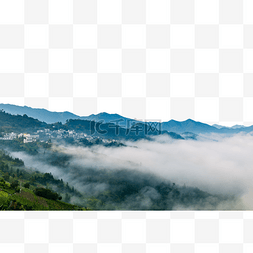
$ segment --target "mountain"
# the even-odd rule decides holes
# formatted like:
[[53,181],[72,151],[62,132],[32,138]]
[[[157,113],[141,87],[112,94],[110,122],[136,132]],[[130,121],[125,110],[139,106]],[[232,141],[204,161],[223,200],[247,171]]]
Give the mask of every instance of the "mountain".
[[124,125],[120,123],[122,122],[123,124],[124,122],[129,119],[117,114],[111,114],[104,112],[97,114],[91,114],[90,116],[84,117],[80,117],[80,119],[83,119],[93,121],[103,121],[103,123],[108,123],[114,121],[119,121],[119,123],[118,124],[123,126]]
[[69,112],[52,112],[45,109],[32,108],[30,107],[24,106],[19,106],[8,104],[0,104],[0,110],[2,109],[6,112],[15,115],[22,115],[26,114],[28,116],[50,124],[52,123],[59,122],[65,123],[67,119],[79,119],[80,117],[76,115]]
[[105,123],[87,120],[77,119],[71,119],[67,120],[65,124],[58,122],[53,124],[49,124],[40,121],[31,117],[28,117],[25,113],[23,116],[19,115],[13,115],[0,110],[0,137],[2,137],[4,133],[11,133],[9,132],[22,133],[26,132],[33,133],[38,130],[47,129],[54,131],[60,130],[71,131],[73,130],[78,133],[84,133],[90,135],[107,139],[128,140],[148,139],[154,135],[165,134],[169,135],[172,139],[185,139],[178,134],[172,132],[153,130],[154,131],[149,130],[149,125],[141,122],[136,123],[135,125],[128,128],[124,128],[116,125],[113,123]]
[[185,132],[181,134],[180,135],[185,139],[197,140],[198,135],[191,132]]
[[238,129],[243,128],[246,126],[240,125],[235,125],[230,128],[234,129]]
[[19,115],[14,115],[1,111],[0,112],[0,133],[1,131],[12,132],[10,131],[16,132],[33,131],[33,130],[42,128],[47,126],[47,123],[39,121],[38,119],[35,119],[24,114],[23,116]]
[[218,129],[214,127],[204,123],[193,121],[195,120],[188,119],[188,120],[180,122],[180,121],[171,120],[167,122],[163,122],[162,125],[162,129],[168,131],[179,133],[189,132],[197,134],[199,133],[203,133],[218,132]]
[[245,128],[245,126],[241,125],[235,125],[231,127],[225,127],[221,125],[215,124],[211,126],[218,128],[217,129],[225,128],[230,129],[238,129]]
[[4,111],[13,115],[22,115],[26,114],[28,116],[46,123],[51,124],[57,122],[65,123],[67,120],[72,119],[90,120],[99,121],[103,121],[104,123],[108,123],[108,122],[121,119],[122,120],[126,120],[127,118],[117,114],[111,114],[104,112],[97,114],[92,114],[88,116],[79,116],[72,113],[66,111],[64,112],[52,112],[45,109],[33,108],[25,106],[19,106],[8,104],[0,104],[0,109],[4,110]]
[[[99,121],[104,124],[108,124],[117,123],[122,128],[129,128],[132,122],[134,121],[141,124],[140,126],[151,125],[151,122],[143,122],[128,118],[122,116],[118,114],[111,114],[104,112],[97,114],[92,114],[88,116],[79,116],[69,112],[52,112],[45,109],[37,109],[25,106],[25,107],[8,104],[0,104],[0,108],[6,112],[15,115],[22,115],[26,114],[28,116],[48,124],[52,124],[58,122],[65,124],[69,120],[79,120],[75,124],[79,125],[82,129],[80,121],[87,121],[87,124],[90,124],[90,121]],[[186,132],[196,134],[216,133],[231,134],[242,132],[249,132],[253,131],[253,126],[247,127],[239,125],[236,125],[232,127],[226,127],[218,125],[210,125],[200,122],[195,121],[191,119],[187,119],[189,120],[181,121],[172,120],[165,122],[161,122],[161,131],[173,132],[179,134],[185,133]],[[109,129],[109,126],[104,125]],[[154,124],[159,123],[153,122]]]
[[140,122],[138,122],[134,125],[132,127],[126,128],[119,126],[114,125],[116,124],[110,123],[98,123],[94,121],[82,120],[71,120],[73,119],[67,121],[67,123],[63,125],[66,129],[73,130],[77,132],[81,132],[85,133],[89,135],[91,134],[98,137],[114,139],[120,140],[122,139],[127,140],[131,139],[134,140],[143,139],[143,138],[147,139],[151,136],[165,134],[169,136],[174,139],[185,139],[180,135],[171,131],[164,130],[160,132],[158,128],[151,131],[148,124]]
[[224,126],[216,124],[213,124],[212,126],[218,129],[220,129],[224,127]]

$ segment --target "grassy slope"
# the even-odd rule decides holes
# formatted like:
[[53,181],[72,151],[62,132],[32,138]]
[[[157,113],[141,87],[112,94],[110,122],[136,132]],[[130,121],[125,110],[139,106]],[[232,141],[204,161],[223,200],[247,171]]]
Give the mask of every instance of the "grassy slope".
[[[32,185],[31,184],[30,189],[23,187],[24,183],[29,182],[29,172],[26,172],[26,174],[23,174],[23,178],[18,177],[17,170],[19,167],[21,172],[23,165],[20,165],[20,160],[16,160],[14,159],[4,152],[0,150],[0,166],[7,166],[12,169],[13,173],[7,180],[2,178],[7,173],[0,170],[0,210],[86,210],[78,206],[66,203],[62,201],[56,200],[47,199],[42,197],[36,196],[33,190],[37,187],[44,187],[44,185],[38,182],[34,182],[36,186]],[[15,181],[18,181],[19,186],[14,190],[10,183]],[[25,175],[28,176],[27,180]],[[39,176],[43,176],[42,174]]]
[[0,182],[0,210],[85,210],[83,208],[60,201],[56,201],[37,196],[32,192],[34,191],[21,187],[21,188],[19,192],[15,192],[10,186],[11,185],[7,182]]

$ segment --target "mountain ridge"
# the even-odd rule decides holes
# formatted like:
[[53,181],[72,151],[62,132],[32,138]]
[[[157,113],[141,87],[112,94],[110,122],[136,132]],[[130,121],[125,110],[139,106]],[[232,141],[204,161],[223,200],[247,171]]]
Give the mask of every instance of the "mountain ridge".
[[[4,111],[13,115],[22,115],[26,114],[28,116],[39,120],[48,124],[52,124],[58,122],[64,123],[68,120],[78,120],[99,121],[103,123],[111,123],[109,122],[118,123],[120,127],[124,127],[124,123],[128,124],[133,121],[142,123],[147,124],[158,124],[158,122],[142,122],[135,119],[128,118],[120,115],[116,113],[112,114],[106,112],[102,112],[97,114],[92,114],[88,116],[79,116],[70,112],[66,111],[62,112],[53,112],[45,109],[39,108],[33,108],[26,106],[20,106],[9,104],[0,104],[0,109],[5,110]],[[253,126],[246,127],[237,125],[232,127],[228,127],[217,125],[210,125],[190,119],[183,121],[177,121],[172,119],[166,122],[161,122],[161,130],[165,131],[178,133],[191,132],[195,134],[204,133],[228,133],[230,134],[242,132],[248,132],[253,131]]]

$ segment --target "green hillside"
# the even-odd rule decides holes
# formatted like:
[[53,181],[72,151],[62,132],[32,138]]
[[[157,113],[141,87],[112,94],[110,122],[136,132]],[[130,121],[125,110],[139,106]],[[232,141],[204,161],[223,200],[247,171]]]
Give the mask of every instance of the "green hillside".
[[57,200],[53,200],[38,196],[31,190],[27,189],[24,187],[18,188],[17,190],[13,189],[11,185],[7,182],[0,178],[0,210],[84,210],[83,208],[73,205]]
[[62,194],[67,200],[68,193],[79,194],[72,188],[71,188],[61,180],[54,179],[54,177],[49,173],[31,172],[25,168],[22,160],[16,158],[14,159],[4,151],[0,149],[0,210],[85,210],[88,208],[84,208],[61,201],[62,197],[63,196],[46,187],[50,188],[58,184]]

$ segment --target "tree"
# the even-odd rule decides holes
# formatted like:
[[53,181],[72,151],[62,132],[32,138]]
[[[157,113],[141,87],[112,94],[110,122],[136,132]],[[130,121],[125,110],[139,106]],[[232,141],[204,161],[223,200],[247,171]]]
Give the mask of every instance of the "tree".
[[28,189],[29,189],[30,185],[28,182],[24,184],[24,187]]
[[66,193],[64,200],[65,202],[69,203],[70,201],[70,196]]
[[19,186],[19,182],[17,181],[15,181],[11,183],[11,188],[15,189],[15,188]]
[[9,181],[10,177],[8,172],[5,172],[3,176],[3,177],[5,181]]
[[60,200],[62,197],[56,193],[51,191],[50,189],[40,188],[36,188],[34,191],[34,193],[38,196],[43,197],[49,199],[56,200]]
[[12,186],[10,187],[16,191],[14,192],[19,192],[20,190],[21,189],[17,186],[19,186],[19,182],[17,181],[13,181],[15,182],[12,182],[10,186]]

